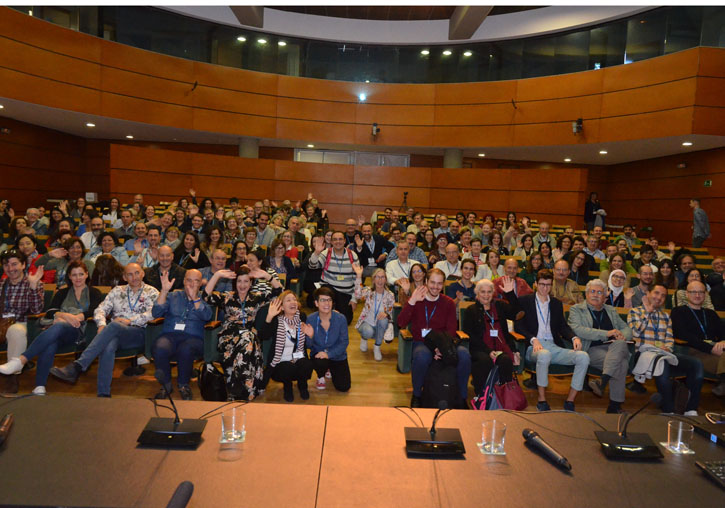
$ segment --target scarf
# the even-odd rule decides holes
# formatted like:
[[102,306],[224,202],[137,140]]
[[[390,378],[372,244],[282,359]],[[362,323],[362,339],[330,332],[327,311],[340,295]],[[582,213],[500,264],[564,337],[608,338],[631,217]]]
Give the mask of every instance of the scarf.
[[[277,332],[275,342],[275,349],[273,358],[269,365],[274,367],[280,362],[284,349],[286,338],[287,325],[296,330],[299,330],[301,320],[299,310],[295,314],[292,319],[285,318],[283,313],[277,316]],[[299,336],[295,347],[294,352],[304,351],[305,345],[305,335],[300,332],[300,338]]]
[[611,272],[608,279],[608,286],[612,293],[612,301],[616,300],[622,292],[624,288],[624,284],[620,287],[615,287],[612,282],[612,278],[615,274],[619,274],[624,277],[627,277],[624,271],[620,269],[616,269]]

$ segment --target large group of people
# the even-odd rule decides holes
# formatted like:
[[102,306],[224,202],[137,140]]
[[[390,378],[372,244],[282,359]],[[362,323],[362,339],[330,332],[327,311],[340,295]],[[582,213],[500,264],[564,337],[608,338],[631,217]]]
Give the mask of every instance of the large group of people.
[[[712,392],[725,396],[725,330],[715,310],[724,310],[723,259],[715,258],[707,278],[695,265],[693,253],[670,242],[662,252],[654,235],[640,242],[630,224],[613,240],[604,235],[604,211],[594,195],[586,205],[587,232],[577,234],[571,227],[556,236],[546,221],[534,226],[528,217],[480,218],[474,212],[435,216],[430,221],[413,209],[398,212],[389,208],[377,217],[346,220],[344,230],[330,230],[327,214],[310,193],[305,201],[276,203],[265,200],[244,207],[234,198],[224,207],[207,198],[198,202],[192,189],[189,196],[161,208],[145,204],[140,194],[125,208],[114,197],[102,208],[78,198],[72,206],[64,201],[49,212],[31,207],[22,218],[14,214],[6,201],[0,203],[3,278],[0,282],[0,306],[12,323],[5,332],[9,360],[0,367],[8,392],[18,392],[18,376],[29,361],[38,358],[34,394],[45,394],[48,375],[72,384],[98,358],[97,396],[110,397],[114,361],[117,350],[144,346],[146,325],[154,318],[164,317],[163,329],[150,350],[164,386],[170,386],[172,359],[178,363],[177,386],[182,399],[194,398],[190,383],[194,361],[203,356],[204,326],[216,315],[221,321],[217,346],[230,400],[254,400],[272,380],[282,383],[285,401],[294,401],[294,382],[302,399],[309,398],[308,382],[315,372],[314,388],[325,391],[329,383],[342,393],[352,386],[347,353],[350,327],[358,302],[365,302],[352,330],[359,334],[362,353],[373,339],[373,360],[383,361],[381,346],[393,340],[395,324],[412,334],[412,406],[422,405],[429,366],[449,353],[456,356],[456,407],[480,407],[488,375],[495,365],[501,382],[510,382],[517,367],[526,361],[534,371],[540,412],[551,409],[545,396],[551,364],[572,365],[574,370],[564,408],[571,411],[592,367],[601,374],[587,383],[597,397],[609,390],[609,412],[622,412],[627,374],[634,373],[637,381],[655,378],[665,413],[674,411],[673,377],[684,375],[689,396],[684,412],[696,413],[705,370],[720,377]],[[26,317],[43,311],[43,282],[58,288],[42,321],[43,331],[28,345]],[[55,352],[74,344],[80,356],[63,367],[52,367]],[[694,199],[696,237],[702,237],[706,218]],[[445,353],[434,343],[444,333],[455,347]],[[306,290],[310,316],[302,310],[301,289]],[[673,347],[675,336],[687,343],[686,353]],[[672,313],[664,311],[666,298],[672,299]],[[458,329],[467,334],[468,342],[457,339]],[[475,396],[467,401],[470,381]],[[401,304],[396,324],[395,302]],[[167,397],[166,387],[155,396]]]

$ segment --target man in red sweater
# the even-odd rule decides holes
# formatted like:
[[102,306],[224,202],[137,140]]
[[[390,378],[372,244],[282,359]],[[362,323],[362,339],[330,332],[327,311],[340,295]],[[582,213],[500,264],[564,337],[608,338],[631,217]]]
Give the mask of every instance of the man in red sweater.
[[[425,285],[416,289],[402,310],[398,318],[398,324],[402,329],[409,325],[413,338],[412,363],[411,371],[413,390],[413,395],[411,401],[411,407],[420,407],[423,387],[427,371],[433,359],[440,359],[440,354],[439,350],[431,351],[424,342],[424,338],[432,331],[441,331],[455,337],[457,328],[456,306],[453,300],[442,293],[445,279],[445,275],[441,270],[434,268],[427,272]],[[464,407],[468,389],[468,381],[471,369],[471,358],[468,349],[460,345],[457,348],[458,359],[457,368],[457,381],[459,393],[460,407]]]

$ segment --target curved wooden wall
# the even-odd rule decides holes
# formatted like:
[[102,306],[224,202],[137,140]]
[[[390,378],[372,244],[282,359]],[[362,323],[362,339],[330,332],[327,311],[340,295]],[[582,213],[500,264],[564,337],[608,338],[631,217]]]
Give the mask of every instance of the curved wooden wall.
[[[566,75],[510,81],[456,84],[364,84],[283,76],[241,70],[175,58],[138,49],[68,30],[4,7],[0,9],[0,96],[81,112],[153,124],[266,138],[388,146],[417,146],[456,147],[550,145],[605,142],[696,133],[725,135],[722,109],[725,104],[725,49],[699,48],[623,66]],[[584,135],[573,137],[570,122],[580,117],[585,121]],[[371,139],[370,126],[375,121],[383,128],[377,139]],[[367,91],[368,103],[357,103],[357,93]]]

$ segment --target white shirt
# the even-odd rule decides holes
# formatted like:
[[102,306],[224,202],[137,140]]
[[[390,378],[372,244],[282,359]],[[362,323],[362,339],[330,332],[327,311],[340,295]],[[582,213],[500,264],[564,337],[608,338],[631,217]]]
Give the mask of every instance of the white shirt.
[[97,245],[97,237],[91,231],[87,231],[81,235],[80,239],[84,246],[86,250],[90,250],[92,248]]
[[[473,279],[474,282],[484,279],[492,280],[493,276],[493,273],[489,265],[483,264],[478,266],[476,274]],[[497,268],[497,276],[503,276],[504,274],[503,266],[499,265]]]
[[388,285],[394,285],[396,281],[402,278],[408,279],[413,265],[421,263],[414,260],[409,259],[405,262],[402,262],[398,259],[390,261],[385,268]]
[[535,304],[537,313],[538,327],[537,337],[539,341],[553,341],[553,337],[550,326],[551,322],[550,297],[545,301],[542,300],[537,292],[535,298]]
[[434,267],[442,270],[447,278],[451,276],[456,277],[461,277],[461,272],[460,267],[461,263],[458,261],[452,265],[446,259],[435,263]]

